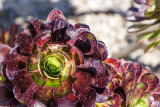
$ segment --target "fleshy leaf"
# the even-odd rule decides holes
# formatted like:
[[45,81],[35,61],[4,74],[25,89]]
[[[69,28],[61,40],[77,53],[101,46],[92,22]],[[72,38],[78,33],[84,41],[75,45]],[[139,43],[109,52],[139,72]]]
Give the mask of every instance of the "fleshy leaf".
[[142,94],[147,90],[148,86],[148,84],[146,83],[140,82],[142,83],[137,83],[137,84],[134,89],[133,93],[134,95],[133,94],[133,99],[139,98],[141,95]]
[[153,101],[154,100],[150,97],[152,97],[151,94],[152,93],[146,92],[141,95],[141,99],[148,105],[150,105]]
[[27,57],[19,55],[17,52],[17,48],[16,47],[12,49],[10,53],[10,56],[8,64],[6,70],[7,70],[6,74],[7,72],[7,78],[8,76],[9,80],[13,80],[15,75],[17,75],[18,72],[21,71],[25,70],[26,68]]
[[103,62],[108,56],[108,52],[106,46],[105,47],[104,43],[100,42],[96,43],[98,44],[98,49],[101,55]]
[[143,68],[141,64],[137,63],[131,63],[128,65],[128,69],[126,70],[133,70],[134,71],[136,76],[135,81],[135,85],[139,79],[140,75],[141,75],[142,71]]
[[153,89],[151,93],[158,92],[160,92],[160,85],[157,86],[157,87]]
[[51,99],[53,98],[53,89],[50,87],[45,86],[43,87],[38,88],[36,92],[33,96],[36,98],[37,98],[42,102],[45,104],[47,104],[50,100]]
[[11,49],[9,46],[0,44],[0,62],[1,64],[3,60],[4,60]]
[[75,63],[79,64],[83,64],[84,62],[84,56],[81,51],[76,48],[77,47],[72,47],[71,50],[71,52],[74,57],[76,61]]
[[110,91],[110,95],[112,96],[114,94],[112,94],[115,88],[115,85],[113,81],[109,82],[110,83],[106,86],[108,87]]
[[[99,91],[98,89],[96,90],[97,94],[96,98],[96,102],[99,103],[105,102],[109,97],[110,96],[110,92],[108,88],[107,87],[103,89],[99,89],[101,90]],[[100,91],[102,90],[102,92]]]
[[13,92],[8,90],[5,86],[0,86],[0,94],[1,92],[0,97],[0,106],[9,106],[10,104],[11,99],[14,97]]
[[85,89],[84,93],[80,95],[80,100],[81,98],[82,103],[84,106],[85,107],[89,107],[93,105],[96,99],[96,91],[92,88],[87,88],[89,89]]
[[131,105],[133,93],[133,87],[128,93],[127,91],[126,98],[126,105],[127,107]]
[[29,56],[28,58],[27,67],[28,71],[33,71],[38,69],[38,63],[37,58],[36,58],[33,56]]
[[38,71],[34,72],[30,72],[30,74],[34,82],[40,86],[43,86],[45,81],[47,80],[47,76],[46,78],[43,74],[42,76]]
[[32,37],[25,34],[23,30],[17,37],[16,40],[16,45],[18,45],[20,50],[20,53],[24,54],[28,54],[26,55],[31,54],[32,54],[32,50],[34,46],[34,45],[32,41]]
[[60,79],[48,79],[47,82],[46,80],[44,84],[47,86],[52,87],[58,87],[62,85],[59,80]]
[[43,47],[43,46],[46,42],[50,41],[51,37],[51,30],[49,30],[44,32],[43,32],[39,34],[34,37],[33,42],[37,44],[38,46]]
[[107,58],[104,62],[109,64],[113,66],[116,71],[118,71],[118,70],[120,66],[120,64],[116,58],[112,57],[113,58]]
[[65,35],[63,34],[65,34],[65,30],[68,25],[68,22],[65,20],[55,20],[54,25],[53,31],[54,35],[52,38],[53,40],[60,41],[64,41],[62,40]]
[[110,75],[110,80],[112,80],[115,76],[117,73],[115,69],[116,68],[113,68],[110,64],[106,63],[105,62],[105,66],[108,71],[109,71]]
[[143,82],[147,83],[148,84],[148,88],[147,91],[152,91],[159,83],[159,79],[155,74],[151,73],[146,73],[146,74],[142,76],[140,81]]
[[65,19],[64,15],[63,14],[60,10],[56,9],[55,9],[53,10],[49,13],[49,14],[47,18],[47,22],[50,22],[56,19],[56,16],[60,16],[58,17]]
[[62,84],[62,86],[58,87],[55,91],[54,96],[57,97],[61,97],[61,98],[65,96],[70,93],[72,89],[72,85],[70,81],[68,80],[64,81]]
[[13,92],[16,99],[17,99],[22,103],[24,103],[28,105],[29,106],[33,106],[35,102],[36,104],[36,102],[37,101],[33,100],[33,96],[35,92],[36,92],[39,87],[39,86],[33,83],[34,84],[31,84],[27,91],[25,93],[21,93],[21,88],[17,86],[15,86]]
[[41,29],[42,21],[38,19],[32,19],[31,21],[30,19],[30,24],[33,26],[34,30],[36,33],[37,34],[41,32]]
[[27,106],[21,103],[15,98],[11,100],[10,103],[10,107],[25,107]]
[[20,91],[25,92],[33,82],[31,78],[29,73],[26,71],[22,71],[20,72],[19,73],[19,74],[15,76],[13,81],[14,85],[15,85],[21,88],[22,90]]
[[66,96],[62,98],[55,98],[55,105],[53,106],[57,105],[55,106],[61,107],[65,107],[66,106],[71,107],[75,107],[79,101],[79,98],[73,94],[71,93]]
[[113,97],[111,103],[112,101],[112,107],[121,107],[122,99],[119,94],[115,94]]
[[[143,101],[145,100],[139,99],[138,99],[136,103],[136,105],[131,105],[131,107],[135,107],[133,106],[140,107],[148,107],[148,105]],[[132,104],[134,104],[133,102]]]
[[91,33],[91,32],[85,31],[87,32],[83,32],[79,35],[85,36],[88,41],[89,41],[91,46],[90,51],[85,54],[86,55],[92,55],[96,52],[97,48],[97,41],[94,35],[94,34]]
[[87,73],[77,71],[76,75],[74,76],[78,79],[73,83],[73,87],[76,92],[79,93],[83,92],[85,89],[86,88],[90,86],[91,84],[91,76]]
[[89,26],[85,24],[81,23],[78,23],[73,26],[77,29],[85,28],[83,29],[90,30]]
[[135,80],[135,72],[133,70],[129,70],[125,75],[124,77],[124,81],[123,85],[126,92],[127,92],[131,89],[133,88]]
[[151,95],[153,96],[155,103],[156,101],[160,103],[160,93],[155,93]]
[[110,74],[108,72],[104,67],[104,64],[100,61],[102,60],[95,60],[92,58],[85,58],[84,62],[85,63],[80,65],[77,67],[81,69],[82,68],[95,68],[96,72],[97,70],[97,75],[96,76],[92,78],[92,85],[96,87],[103,88],[108,84],[109,80],[105,79],[107,81],[102,81],[104,80],[104,76],[105,74],[107,79],[109,77],[106,75]]

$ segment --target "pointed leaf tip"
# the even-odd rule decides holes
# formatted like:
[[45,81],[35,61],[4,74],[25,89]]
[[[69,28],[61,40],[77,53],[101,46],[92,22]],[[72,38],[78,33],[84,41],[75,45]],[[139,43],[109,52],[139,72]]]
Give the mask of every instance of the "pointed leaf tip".
[[[57,9],[52,10],[49,14],[47,18],[47,22],[50,22],[58,18],[58,19],[62,19],[60,18],[64,19],[65,19],[65,18],[62,12],[56,8]],[[57,16],[57,17],[56,18],[56,16]]]

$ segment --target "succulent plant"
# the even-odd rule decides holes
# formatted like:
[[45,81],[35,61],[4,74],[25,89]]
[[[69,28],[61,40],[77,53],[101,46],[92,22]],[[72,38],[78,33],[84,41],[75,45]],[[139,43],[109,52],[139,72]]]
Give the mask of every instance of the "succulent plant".
[[[160,1],[158,0],[133,0],[140,6],[134,6],[129,9],[128,10],[126,13],[126,17],[128,21],[134,22],[138,22],[138,25],[137,23],[132,25],[128,28],[128,32],[134,33],[136,32],[140,32],[139,36],[138,34],[138,39],[139,41],[148,40],[150,42],[152,42],[146,47],[145,51],[149,51],[153,49],[153,48],[159,44],[160,40],[160,8]],[[147,21],[147,23],[145,22],[143,21]],[[147,30],[149,31],[146,31]],[[141,32],[142,31],[144,32]]]
[[73,25],[67,22],[62,12],[57,9],[53,9],[47,17],[47,21],[43,22],[38,19],[32,19],[29,24],[16,38],[14,42],[14,47],[12,48],[6,45],[0,45],[0,54],[3,58],[2,64],[1,73],[4,79],[3,84],[0,88],[0,106],[19,106],[17,105],[33,107],[37,105],[41,106],[68,107],[80,107],[78,106],[90,107],[95,106],[94,102],[104,102],[108,97],[110,93],[107,87],[109,80],[109,73],[104,64],[103,61],[107,58],[108,54],[107,49],[103,42],[97,41],[94,35],[91,33],[88,25],[79,23],[73,26]]
[[129,63],[124,60],[123,59],[119,61],[115,58],[109,58],[105,60],[106,66],[106,67],[109,71],[111,76],[110,84],[109,82],[108,87],[110,90],[111,95],[110,98],[106,102],[101,104],[100,103],[96,103],[98,107],[102,105],[108,107],[106,106],[119,107],[159,107],[160,105],[160,87],[159,78],[153,73],[147,69],[143,67],[140,63]]
[[[160,6],[159,8],[160,2],[157,0],[134,0],[135,3],[139,5],[140,6],[134,6],[130,8],[129,7],[129,11],[128,9],[126,16],[127,14],[127,18],[130,22],[131,21],[135,22],[140,21],[154,19],[158,17]],[[133,17],[132,18],[132,19],[129,18]]]

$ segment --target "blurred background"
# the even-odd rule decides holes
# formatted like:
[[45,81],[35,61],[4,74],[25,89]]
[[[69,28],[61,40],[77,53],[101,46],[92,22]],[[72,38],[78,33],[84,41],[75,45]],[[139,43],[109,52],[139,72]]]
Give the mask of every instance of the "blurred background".
[[160,46],[159,46],[150,52],[146,53],[144,53],[144,47],[147,46],[143,43],[138,43],[137,40],[136,35],[138,34],[128,34],[127,31],[127,27],[133,23],[126,22],[125,17],[125,13],[127,9],[131,7],[132,4],[133,6],[133,0],[0,0],[0,25],[2,25],[6,30],[10,25],[11,24],[18,24],[20,29],[19,31],[24,28],[26,27],[28,21],[33,18],[38,18],[44,20],[46,20],[47,16],[52,9],[57,8],[63,12],[69,22],[73,24],[80,23],[85,23],[90,26],[91,32],[96,36],[98,40],[103,41],[106,45],[108,49],[109,53],[109,57],[115,57],[119,59],[123,58],[130,61],[138,62],[142,63],[142,64],[160,77]]

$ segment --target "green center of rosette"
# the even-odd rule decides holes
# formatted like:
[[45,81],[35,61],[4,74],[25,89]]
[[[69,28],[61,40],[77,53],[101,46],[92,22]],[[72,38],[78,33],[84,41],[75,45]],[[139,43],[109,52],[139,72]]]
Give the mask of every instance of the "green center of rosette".
[[45,64],[43,65],[45,66],[40,68],[43,69],[44,74],[49,78],[52,78],[50,79],[54,78],[58,78],[61,73],[61,70],[64,70],[61,68],[65,68],[63,66],[63,62],[62,64],[63,60],[60,58],[59,57],[59,56],[55,54],[56,55],[52,55],[46,56],[48,57],[44,59],[41,63]]
[[75,67],[76,66],[75,63],[68,54],[67,52],[63,51],[61,46],[55,46],[55,47],[51,45],[52,46],[48,47],[41,52],[39,52],[38,57],[30,56],[28,59],[28,65],[27,63],[28,71],[29,71],[34,82],[40,86],[46,86],[53,87],[53,88],[62,86],[62,82],[64,82],[68,78],[70,74],[74,74],[76,70]]

